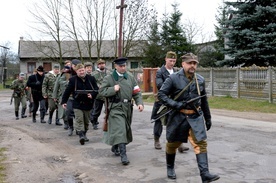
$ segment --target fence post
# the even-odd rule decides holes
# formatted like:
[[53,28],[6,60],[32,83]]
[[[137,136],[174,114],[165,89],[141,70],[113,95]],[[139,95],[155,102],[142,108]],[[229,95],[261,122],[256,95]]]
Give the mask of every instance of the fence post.
[[214,96],[214,81],[213,72],[214,72],[212,67],[210,71],[210,75],[211,89],[211,96]]
[[152,68],[152,72],[153,82],[152,80],[153,86],[153,94],[157,94],[157,90],[158,92],[155,80],[156,76],[156,75],[158,68]]
[[237,98],[240,98],[240,68],[238,67],[236,71],[236,75],[237,79],[236,81],[237,85]]
[[150,75],[150,68],[143,68],[143,78],[144,92],[150,92],[150,81],[151,83],[150,78],[151,80]]
[[273,93],[272,95],[273,90],[272,77],[272,69],[270,65],[268,68],[268,85],[269,99],[269,103],[273,103]]

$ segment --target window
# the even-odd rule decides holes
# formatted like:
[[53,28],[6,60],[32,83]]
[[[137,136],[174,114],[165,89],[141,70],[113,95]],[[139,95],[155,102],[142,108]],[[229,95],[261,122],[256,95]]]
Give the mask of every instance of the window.
[[27,72],[29,73],[33,73],[36,67],[36,62],[28,62],[27,65]]
[[138,67],[138,62],[131,62],[131,69],[139,68]]

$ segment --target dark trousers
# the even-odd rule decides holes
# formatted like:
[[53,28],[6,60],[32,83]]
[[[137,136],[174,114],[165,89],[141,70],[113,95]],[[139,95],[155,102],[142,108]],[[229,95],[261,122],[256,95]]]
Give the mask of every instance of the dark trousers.
[[153,132],[154,136],[160,138],[163,130],[163,126],[161,121],[160,120],[156,120],[154,124]]
[[73,99],[69,99],[67,102],[66,110],[66,114],[68,121],[69,124],[68,125],[72,127],[73,127],[73,120],[75,116],[74,114],[73,105]]
[[101,100],[96,99],[94,102],[94,104],[93,108],[90,113],[90,119],[92,123],[97,123],[98,121],[98,117],[100,116],[103,106],[104,102],[105,101]]
[[36,111],[37,113],[39,106],[40,108],[40,114],[45,114],[46,110],[45,105],[45,99],[40,100],[34,99],[33,104],[33,106],[32,110],[33,108],[32,112],[36,114]]

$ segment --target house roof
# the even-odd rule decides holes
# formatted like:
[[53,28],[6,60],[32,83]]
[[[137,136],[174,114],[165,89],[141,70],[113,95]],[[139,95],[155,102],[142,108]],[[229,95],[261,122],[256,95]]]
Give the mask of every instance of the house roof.
[[[58,45],[56,41],[27,41],[20,38],[19,44],[19,48],[18,52],[19,58],[41,58],[48,57],[55,58],[59,57],[58,50]],[[77,47],[77,43],[74,41],[61,41],[62,55],[63,58],[71,58],[80,57]],[[103,58],[115,58],[116,47],[117,41],[113,40],[103,40],[101,48],[100,55]],[[142,45],[144,41],[133,41],[131,45],[135,45],[130,50],[128,57],[141,57],[142,53]],[[82,57],[89,58],[88,45],[88,41],[79,41],[80,49],[82,52]],[[91,41],[91,56],[97,59],[97,50],[96,41]]]

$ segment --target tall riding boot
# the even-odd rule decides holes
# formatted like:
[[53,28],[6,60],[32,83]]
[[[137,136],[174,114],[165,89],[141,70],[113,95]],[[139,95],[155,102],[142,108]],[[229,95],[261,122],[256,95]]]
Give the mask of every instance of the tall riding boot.
[[58,117],[58,110],[56,110],[56,125],[61,126],[62,126],[62,122],[61,124],[60,121]]
[[114,156],[119,156],[120,154],[120,152],[118,144],[117,145],[113,145],[111,149],[111,151],[116,155]]
[[28,116],[26,115],[25,114],[26,108],[22,108],[21,113],[21,118],[26,118]]
[[79,139],[80,144],[83,145],[85,144],[84,131],[78,131]]
[[42,123],[46,123],[45,119],[44,121],[45,113],[46,112],[40,112],[40,122]]
[[17,111],[15,111],[15,114],[16,120],[19,120],[19,112]]
[[48,123],[49,124],[53,123],[52,122],[53,112],[55,112],[50,110],[49,114]]
[[85,142],[88,142],[89,140],[86,135],[87,131],[86,129],[84,132],[84,138]]
[[68,132],[68,136],[72,136],[73,134],[74,129],[73,124],[73,119],[70,119],[69,117],[68,122],[69,127]]
[[119,145],[121,160],[122,164],[124,165],[128,165],[129,163],[129,161],[126,154],[126,144],[123,143],[119,144]]
[[159,139],[159,137],[155,136],[154,137],[154,145],[155,149],[159,149],[158,150],[162,149]]
[[202,153],[200,154],[196,154],[197,161],[199,170],[200,170],[200,174],[202,181],[202,183],[206,183],[214,181],[219,179],[220,177],[217,175],[213,175],[209,173],[208,162],[207,153]]
[[167,169],[167,177],[170,179],[176,179],[175,168],[174,170],[175,156],[177,154],[170,154],[166,153],[166,157]]
[[32,122],[35,123],[36,123],[36,113],[34,111],[32,114]]

